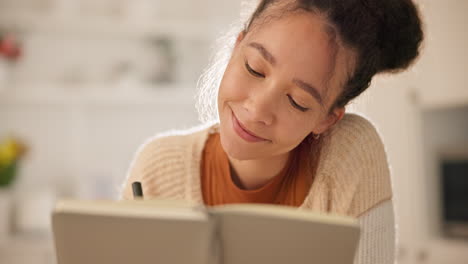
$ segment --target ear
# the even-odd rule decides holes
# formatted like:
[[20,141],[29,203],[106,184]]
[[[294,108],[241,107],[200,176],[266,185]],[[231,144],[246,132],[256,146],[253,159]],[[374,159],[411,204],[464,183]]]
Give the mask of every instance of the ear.
[[238,46],[242,41],[245,37],[246,33],[243,29],[238,35],[236,40],[235,47],[237,48]]
[[315,134],[321,134],[325,132],[333,126],[344,117],[345,112],[345,108],[343,107],[339,107],[341,108],[336,108],[326,116],[326,118],[320,122],[316,128],[312,132]]

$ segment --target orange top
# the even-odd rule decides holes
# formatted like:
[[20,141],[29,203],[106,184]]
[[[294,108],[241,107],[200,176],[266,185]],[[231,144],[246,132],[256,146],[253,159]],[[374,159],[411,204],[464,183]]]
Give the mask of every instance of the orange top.
[[307,155],[303,152],[302,144],[292,152],[286,165],[281,172],[261,188],[253,190],[245,190],[238,187],[234,182],[231,175],[229,160],[221,145],[219,133],[209,135],[203,153],[201,167],[201,178],[202,192],[204,203],[209,206],[233,203],[255,203],[278,204],[298,207],[302,204],[309,192],[312,181],[307,169],[308,168]]

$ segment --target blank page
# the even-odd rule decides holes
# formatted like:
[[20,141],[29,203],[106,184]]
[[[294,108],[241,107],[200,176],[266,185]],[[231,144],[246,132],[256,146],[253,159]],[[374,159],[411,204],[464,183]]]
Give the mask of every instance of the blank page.
[[359,227],[357,221],[350,218],[315,214],[310,212],[274,207],[257,206],[259,210],[255,210],[255,205],[250,207],[242,206],[214,210],[219,222],[223,251],[223,264],[256,264],[260,263],[277,264],[293,263],[298,264],[306,263],[347,264],[352,264],[359,239]]

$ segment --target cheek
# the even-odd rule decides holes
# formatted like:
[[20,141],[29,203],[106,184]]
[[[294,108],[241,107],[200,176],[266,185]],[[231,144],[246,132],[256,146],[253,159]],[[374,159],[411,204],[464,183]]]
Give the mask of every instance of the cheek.
[[286,145],[291,149],[295,147],[299,144],[310,134],[314,127],[315,119],[314,115],[303,117],[293,117],[293,115],[288,115],[284,117],[283,116],[278,135],[282,145]]
[[239,63],[233,63],[228,66],[224,74],[219,90],[219,96],[218,98],[219,102],[240,100],[246,97],[250,86],[249,79],[246,75]]

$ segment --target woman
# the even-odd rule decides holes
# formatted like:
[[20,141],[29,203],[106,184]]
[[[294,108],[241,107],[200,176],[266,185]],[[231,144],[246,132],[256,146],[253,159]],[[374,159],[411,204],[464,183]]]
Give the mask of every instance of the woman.
[[391,181],[384,148],[376,131],[370,122],[357,115],[345,114],[345,105],[368,88],[374,75],[406,69],[419,54],[419,47],[423,37],[418,12],[411,0],[262,0],[242,31],[239,31],[225,71],[217,60],[211,72],[224,70],[217,97],[218,121],[192,130],[168,133],[154,137],[142,146],[130,168],[123,194],[124,198],[131,199],[131,182],[141,180],[146,196],[190,200],[208,205],[232,203],[266,203],[287,205],[305,209],[351,216],[359,219],[362,230],[361,240],[355,263],[394,263],[394,220]]

